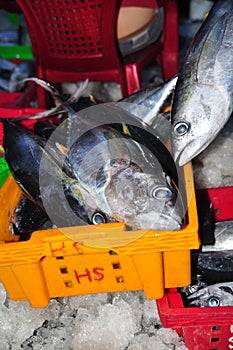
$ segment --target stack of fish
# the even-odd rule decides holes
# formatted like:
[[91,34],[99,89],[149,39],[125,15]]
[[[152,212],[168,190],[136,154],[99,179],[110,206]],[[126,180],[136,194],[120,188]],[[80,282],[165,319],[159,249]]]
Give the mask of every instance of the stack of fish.
[[[3,145],[6,159],[11,170],[24,194],[23,198],[11,217],[11,227],[14,234],[20,234],[21,239],[28,239],[33,231],[50,218],[53,224],[59,227],[65,227],[118,221],[122,221],[129,227],[134,229],[173,230],[178,230],[182,228],[184,216],[184,212],[182,196],[177,184],[178,180],[178,172],[170,152],[157,136],[147,130],[145,123],[138,118],[133,117],[127,110],[129,106],[136,106],[139,94],[129,97],[135,99],[135,105],[127,101],[121,101],[120,106],[116,104],[104,104],[94,105],[77,112],[73,109],[71,100],[64,102],[58,92],[50,85],[36,78],[32,79],[51,92],[57,105],[53,110],[32,117],[37,118],[62,110],[66,117],[57,127],[50,125],[53,131],[48,141],[42,136],[31,132],[16,123],[22,118],[8,119],[2,119],[4,126],[4,141]],[[157,99],[157,104],[162,104],[171,92],[177,77],[155,89],[152,94],[145,90],[140,93],[142,99],[147,103],[149,99]],[[145,135],[149,135],[149,139],[145,140]],[[76,109],[80,107],[76,101]]]

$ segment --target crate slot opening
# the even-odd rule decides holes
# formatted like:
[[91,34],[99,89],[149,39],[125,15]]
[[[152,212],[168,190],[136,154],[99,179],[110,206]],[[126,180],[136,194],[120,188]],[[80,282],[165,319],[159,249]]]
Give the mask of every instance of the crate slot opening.
[[124,283],[124,276],[116,276],[116,282],[119,283]]
[[218,325],[214,326],[213,325],[212,330],[220,330],[221,328],[221,326],[216,326]]
[[117,253],[115,251],[111,250],[109,252],[110,255],[117,255]]
[[68,288],[72,288],[73,286],[73,282],[71,281],[64,281],[66,287]]
[[218,342],[219,340],[219,338],[211,338],[211,342]]
[[68,271],[67,267],[62,267],[61,269],[60,267],[60,272],[63,274],[67,274],[68,272]]
[[121,267],[120,262],[114,262],[113,264],[112,262],[113,269],[121,269]]

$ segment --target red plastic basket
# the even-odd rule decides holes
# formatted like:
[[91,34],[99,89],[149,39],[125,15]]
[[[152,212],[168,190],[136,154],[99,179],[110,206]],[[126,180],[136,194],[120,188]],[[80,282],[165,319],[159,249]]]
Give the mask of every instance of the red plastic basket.
[[[35,91],[34,86],[30,85],[26,92],[16,92],[12,93],[8,92],[0,92],[0,118],[7,118],[27,116],[34,115],[45,110],[40,108],[31,108],[30,105],[31,100]],[[32,120],[24,120],[20,123],[29,129],[33,129],[33,127],[37,120],[36,119]],[[3,143],[3,126],[0,121],[0,145],[4,144]],[[51,119],[56,119],[56,116]]]
[[161,321],[164,327],[172,328],[177,331],[178,334],[183,337],[185,344],[189,350],[222,350],[233,349],[233,307],[218,307],[214,308],[208,307],[203,308],[199,307],[184,307],[180,293],[178,293],[176,289],[171,289],[166,291],[165,296],[161,299],[157,301],[158,310]]
[[[222,350],[233,349],[233,307],[184,307],[181,295],[176,289],[167,289],[163,298],[157,301],[158,310],[163,327],[173,328],[179,335],[183,337],[185,344],[189,350]],[[233,216],[233,186],[228,187],[214,188],[197,191],[197,199],[200,206],[204,210],[209,203],[212,203],[214,216],[216,221],[228,220],[232,220]]]

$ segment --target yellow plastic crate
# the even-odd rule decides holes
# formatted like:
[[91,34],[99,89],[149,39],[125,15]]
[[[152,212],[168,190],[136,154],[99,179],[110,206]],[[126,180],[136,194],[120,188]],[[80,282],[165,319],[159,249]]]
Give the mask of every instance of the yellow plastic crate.
[[[136,231],[126,231],[124,223],[117,223],[98,225],[99,231],[92,225],[74,227],[70,228],[35,231],[30,240],[23,242],[12,241],[17,239],[12,236],[8,228],[9,214],[20,196],[21,192],[10,174],[0,191],[1,206],[0,211],[1,224],[0,231],[0,279],[12,300],[28,300],[32,307],[45,307],[49,302],[50,298],[93,293],[123,291],[143,290],[148,299],[158,299],[164,296],[164,288],[170,288],[184,286],[190,284],[190,250],[199,248],[198,222],[194,187],[191,164],[187,164],[184,169],[187,202],[189,203],[188,214],[188,223],[182,230],[173,232],[159,231],[148,231],[129,243],[129,235],[133,235]],[[94,248],[92,243],[100,238],[102,243],[107,247],[111,246],[111,238],[113,233],[117,234],[123,245],[111,248]],[[127,244],[123,243],[127,237]]]

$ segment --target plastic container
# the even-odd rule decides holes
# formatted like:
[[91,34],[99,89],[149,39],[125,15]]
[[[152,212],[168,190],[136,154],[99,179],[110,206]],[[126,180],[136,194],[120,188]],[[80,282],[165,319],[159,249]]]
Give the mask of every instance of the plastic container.
[[[9,176],[0,191],[0,199],[2,203],[0,210],[0,242],[0,279],[12,300],[28,300],[33,307],[45,307],[51,298],[64,296],[105,292],[139,290],[143,290],[149,299],[155,299],[163,297],[165,288],[181,287],[190,284],[190,250],[199,248],[198,223],[193,177],[191,165],[187,164],[184,168],[184,176],[187,201],[189,205],[186,224],[181,231],[149,231],[145,232],[138,230],[138,239],[129,242],[129,236],[134,235],[135,231],[128,231],[123,223],[104,224],[98,226],[102,246],[111,246],[111,248],[93,248],[92,242],[99,239],[95,227],[89,225],[69,228],[44,230],[34,232],[30,240],[23,242],[16,242],[17,237],[12,235],[9,229],[9,216],[19,199],[21,192],[13,177]],[[22,109],[14,109],[0,108],[0,114],[6,117],[32,114],[42,110],[28,108]],[[116,234],[121,240],[122,245],[117,247],[112,246],[112,233]],[[84,241],[90,243],[83,246]]]
[[27,60],[31,60],[33,59],[33,55],[31,46],[29,45],[16,45],[12,46],[0,46],[0,57],[5,58],[3,59],[8,59],[15,60],[13,59]]
[[[0,92],[0,108],[4,108],[9,109],[10,108],[14,108],[18,109],[16,111],[17,113],[21,113],[22,116],[24,112],[23,108],[27,107],[31,107],[31,104],[36,93],[36,91],[34,83],[33,83],[31,84],[30,84],[25,88],[23,92]],[[3,109],[1,112],[1,117],[5,117],[4,116],[5,111]],[[10,112],[10,110],[7,111],[7,113],[13,113],[13,116],[15,116],[14,112]]]
[[176,290],[168,290],[162,299],[157,300],[157,304],[160,318],[164,327],[172,328],[177,331],[178,334],[183,337],[186,347],[190,350],[222,350],[233,349],[233,307],[208,307],[202,308],[200,307],[184,308],[181,296]]
[[[106,292],[134,290],[143,290],[149,299],[161,298],[164,294],[164,288],[183,286],[190,284],[190,250],[199,246],[198,229],[197,222],[195,196],[193,189],[192,172],[190,164],[183,167],[188,195],[191,194],[188,217],[190,222],[181,230],[172,232],[160,231],[148,231],[134,242],[115,248],[93,248],[78,242],[96,239],[96,229],[89,225],[63,229],[53,229],[34,232],[30,240],[23,242],[12,242],[13,237],[9,230],[9,214],[15,206],[21,194],[18,186],[10,175],[0,191],[0,198],[2,202],[1,214],[0,239],[2,243],[0,247],[0,279],[12,300],[29,300],[32,307],[43,307],[47,305],[51,297]],[[123,223],[99,225],[103,244],[109,241],[114,229],[116,234],[124,240],[132,231],[127,232]]]
[[[163,326],[175,329],[179,335],[183,337],[186,345],[189,350],[218,350],[233,349],[233,307],[207,307],[203,308],[199,307],[184,307],[180,293],[178,293],[176,289],[170,289],[165,292],[164,298],[157,300],[157,304],[160,317]],[[199,203],[203,204],[203,209],[208,203],[212,203],[214,218],[216,221],[233,220],[233,186],[229,186],[227,187],[206,189],[197,191],[198,204]]]
[[[7,108],[1,108],[1,105],[0,108],[0,118],[7,118],[21,116],[26,116],[33,115],[42,111],[43,111],[43,109],[31,108],[24,108],[20,109],[14,108],[11,109]],[[35,124],[36,120],[24,120],[26,121],[22,121],[22,125],[26,126],[28,129],[32,129],[34,124]],[[0,125],[0,145],[3,145],[3,126],[1,122]],[[18,95],[18,93],[13,94],[16,95]]]

